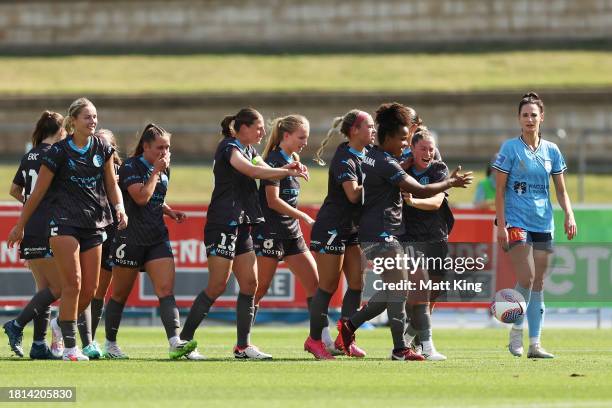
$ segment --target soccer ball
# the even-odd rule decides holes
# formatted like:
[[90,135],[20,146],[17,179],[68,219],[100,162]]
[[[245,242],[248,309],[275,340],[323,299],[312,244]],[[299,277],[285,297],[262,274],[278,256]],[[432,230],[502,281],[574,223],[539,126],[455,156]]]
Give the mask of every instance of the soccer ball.
[[493,301],[490,306],[491,313],[501,322],[506,323],[514,323],[519,318],[525,314],[527,307],[524,297],[520,293],[513,289],[502,289],[497,292]]

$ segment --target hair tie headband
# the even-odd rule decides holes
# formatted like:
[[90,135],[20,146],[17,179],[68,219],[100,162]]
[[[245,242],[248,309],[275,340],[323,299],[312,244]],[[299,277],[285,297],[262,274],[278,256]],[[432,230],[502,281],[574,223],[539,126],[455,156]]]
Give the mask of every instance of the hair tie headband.
[[369,116],[366,112],[362,111],[360,111],[351,127],[358,128],[361,124],[363,121],[367,120],[368,116]]

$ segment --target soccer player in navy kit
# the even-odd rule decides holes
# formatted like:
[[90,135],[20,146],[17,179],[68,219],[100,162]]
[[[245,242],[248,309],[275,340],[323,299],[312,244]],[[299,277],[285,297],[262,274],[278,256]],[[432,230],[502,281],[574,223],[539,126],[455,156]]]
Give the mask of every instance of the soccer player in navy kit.
[[[363,282],[362,254],[357,235],[361,206],[363,177],[361,167],[361,161],[365,155],[366,148],[374,142],[374,121],[368,113],[354,109],[342,116],[334,119],[332,127],[317,152],[315,160],[321,165],[325,164],[320,156],[324,148],[334,136],[341,134],[349,140],[338,145],[329,167],[328,184],[328,193],[319,211],[312,231],[310,248],[314,254],[319,275],[319,286],[311,303],[309,337],[305,340],[304,348],[318,359],[333,359],[333,354],[342,353],[342,346],[339,341],[334,342],[329,334],[328,321],[328,309],[331,298],[336,289],[343,273],[349,285],[342,301],[341,319],[347,319],[355,313],[360,306]],[[362,357],[366,354],[354,342],[348,345],[351,356]]]
[[[314,224],[314,220],[307,214],[301,211],[297,207],[300,190],[300,183],[296,177],[291,176],[278,180],[261,180],[259,190],[259,199],[265,222],[256,225],[252,233],[254,240],[254,249],[257,257],[258,277],[258,284],[254,302],[255,306],[254,321],[256,317],[260,301],[268,291],[279,261],[284,260],[300,282],[305,291],[309,305],[318,284],[318,277],[315,261],[304,240],[299,221],[303,221],[310,226]],[[294,114],[272,120],[270,136],[262,154],[263,159],[270,167],[279,168],[300,160],[298,154],[307,144],[310,128],[308,120],[300,115]]]
[[[20,245],[20,257],[26,260],[36,282],[37,293],[25,307],[16,319],[8,322],[4,326],[4,330],[9,337],[9,344],[17,356],[24,357],[21,342],[23,328],[29,321],[34,320],[34,329],[33,342],[30,351],[30,359],[50,359],[54,357],[45,340],[50,317],[50,308],[49,304],[59,297],[61,288],[59,274],[52,256],[52,252],[49,245],[49,233],[48,228],[50,212],[49,203],[49,197],[45,197],[31,217],[25,227],[23,240]],[[10,194],[21,203],[25,203],[33,192],[38,176],[42,158],[52,145],[65,137],[65,131],[62,127],[63,116],[56,112],[44,111],[37,122],[32,137],[32,149],[24,155],[12,183]]]
[[43,159],[35,189],[25,206],[17,223],[10,233],[7,241],[10,246],[19,243],[24,236],[24,227],[48,190],[52,197],[50,229],[50,243],[62,281],[59,325],[64,343],[63,359],[71,361],[89,360],[76,345],[77,317],[90,303],[97,286],[101,260],[101,246],[103,239],[103,229],[112,222],[109,201],[115,207],[119,223],[117,228],[122,229],[127,225],[127,217],[123,208],[122,197],[115,178],[112,159],[113,148],[105,142],[93,136],[97,123],[96,107],[87,98],[80,98],[72,103],[64,120],[64,127],[70,136],[51,147]]
[[[416,256],[419,251],[427,258],[444,259],[448,252],[448,235],[454,222],[453,216],[448,204],[445,191],[428,198],[418,198],[408,193],[404,193],[403,222],[405,226],[405,232],[399,239],[412,256]],[[448,169],[445,163],[436,159],[436,155],[439,156],[434,139],[425,127],[420,127],[414,134],[411,140],[412,166],[407,169],[407,174],[414,178],[420,184],[425,185],[445,180],[449,175]],[[410,322],[406,330],[406,341],[409,345],[417,335],[422,346],[424,359],[435,361],[446,360],[446,357],[437,351],[432,340],[430,310],[430,301],[435,300],[435,292],[429,293],[424,291],[415,294],[414,299],[409,296],[406,306],[407,317]],[[445,271],[434,268],[426,271],[419,270],[412,276],[414,281],[425,279],[430,279],[435,282],[441,280]]]
[[[91,359],[95,359],[102,356],[102,351],[95,340],[95,336],[103,311],[104,300],[112,278],[112,259],[110,251],[117,227],[116,215],[113,207],[111,207],[114,222],[105,228],[105,239],[102,245],[101,269],[97,288],[91,303],[79,316],[77,324],[83,347],[83,353]],[[114,151],[113,156],[113,162],[117,180],[118,181],[118,172],[121,165],[122,161],[119,155],[117,143],[113,132],[107,129],[100,129],[95,132],[95,136],[101,138],[113,147]]]
[[[569,241],[577,234],[577,228],[569,197],[566,191],[563,173],[567,168],[562,154],[556,144],[542,139],[540,133],[540,126],[544,119],[544,104],[537,94],[530,92],[522,97],[518,109],[518,118],[521,128],[521,136],[508,140],[503,143],[492,167],[497,170],[496,181],[496,208],[497,240],[504,250],[508,251],[518,279],[515,289],[523,295],[528,305],[526,313],[529,331],[528,358],[553,358],[554,356],[542,348],[540,338],[545,309],[543,297],[543,280],[550,262],[554,228],[552,206],[550,199],[550,177],[552,176],[558,201],[565,214],[564,229]],[[519,318],[514,324],[510,332],[509,347],[510,354],[520,357],[523,353],[523,318]]]
[[[472,182],[471,173],[458,174],[458,169],[445,181],[426,185],[422,185],[406,174],[397,160],[406,146],[411,120],[409,111],[400,103],[388,103],[380,106],[376,113],[377,133],[379,144],[368,151],[362,161],[362,170],[364,174],[363,195],[363,204],[359,227],[359,240],[366,256],[370,260],[392,258],[403,255],[403,250],[397,238],[405,232],[402,220],[402,198],[400,190],[424,197],[430,197],[453,187],[465,187]],[[340,339],[347,354],[351,351],[347,346],[354,342],[356,329],[366,321],[378,315],[387,308],[394,347],[390,357],[395,360],[421,360],[425,358],[415,354],[407,347],[404,336],[406,320],[405,307],[407,292],[402,286],[383,286],[382,290],[377,290],[368,303],[348,320],[340,321]],[[382,270],[382,282],[386,285],[397,285],[408,280],[406,270],[396,265]]]
[[308,178],[307,168],[298,162],[294,162],[279,168],[272,168],[263,161],[252,145],[260,143],[265,134],[264,120],[260,113],[251,108],[243,108],[237,114],[226,116],[221,123],[223,138],[217,147],[213,169],[215,183],[207,214],[207,221],[204,232],[204,238],[208,259],[209,274],[207,287],[195,299],[189,313],[180,336],[183,340],[192,340],[196,329],[208,313],[215,300],[225,291],[230,272],[233,271],[240,287],[236,308],[237,326],[237,343],[233,351],[235,358],[242,359],[271,359],[270,355],[262,352],[255,346],[250,343],[250,332],[254,315],[254,298],[257,286],[257,265],[250,228],[264,221],[258,198],[256,179],[282,179],[288,176]]
[[105,356],[112,359],[123,359],[127,358],[116,343],[116,338],[119,328],[123,309],[138,274],[144,268],[151,279],[156,294],[160,303],[160,314],[170,346],[170,358],[177,359],[194,351],[197,345],[195,341],[184,341],[179,338],[179,314],[173,293],[175,277],[175,266],[167,229],[162,216],[166,215],[180,223],[187,217],[183,212],[172,210],[165,202],[170,175],[170,134],[156,124],[149,124],[144,129],[134,153],[119,169],[119,182],[125,201],[125,206],[130,222],[126,229],[116,232],[111,249],[112,258],[113,290],[106,309],[105,327],[106,331]]

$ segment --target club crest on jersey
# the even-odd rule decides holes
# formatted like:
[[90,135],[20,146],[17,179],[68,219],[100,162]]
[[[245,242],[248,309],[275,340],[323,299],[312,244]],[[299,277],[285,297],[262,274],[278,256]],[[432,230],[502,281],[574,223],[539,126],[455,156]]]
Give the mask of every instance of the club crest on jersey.
[[544,165],[545,169],[547,172],[551,172],[552,168],[552,165],[551,160],[544,160]]
[[527,183],[525,182],[520,181],[516,181],[513,186],[513,190],[519,195],[526,193],[527,189]]
[[430,177],[426,176],[424,177],[423,177],[419,179],[419,183],[422,185],[426,185],[429,184],[429,178]]
[[74,170],[76,169],[76,165],[74,161],[75,160],[69,159],[68,161],[68,165],[70,169],[70,170]]
[[95,167],[101,167],[103,164],[103,160],[101,156],[97,154],[95,154],[92,160]]

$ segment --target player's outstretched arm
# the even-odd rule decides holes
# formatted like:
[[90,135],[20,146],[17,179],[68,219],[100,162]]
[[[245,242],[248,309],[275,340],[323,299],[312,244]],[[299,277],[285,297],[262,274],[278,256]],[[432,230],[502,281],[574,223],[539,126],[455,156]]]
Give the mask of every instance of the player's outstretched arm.
[[307,169],[305,173],[302,167],[306,166],[299,166],[299,163],[289,168],[274,168],[267,166],[259,165],[255,165],[250,162],[236,149],[234,149],[231,154],[230,163],[236,170],[245,175],[254,179],[281,179],[289,176],[300,177],[308,180]]

